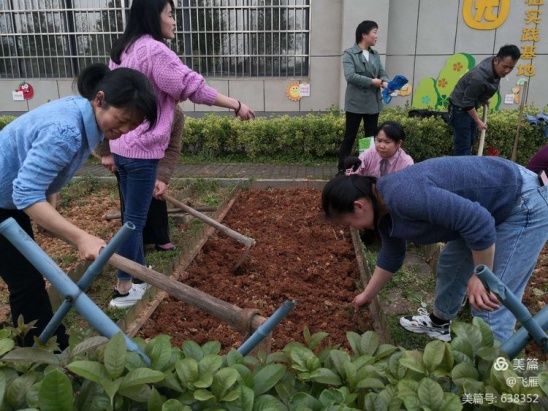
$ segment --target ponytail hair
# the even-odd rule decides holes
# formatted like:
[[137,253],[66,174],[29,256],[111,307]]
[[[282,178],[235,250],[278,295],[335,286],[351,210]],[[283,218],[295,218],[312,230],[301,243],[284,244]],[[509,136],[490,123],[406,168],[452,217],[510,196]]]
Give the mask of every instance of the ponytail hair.
[[322,193],[322,207],[328,219],[336,219],[345,214],[350,214],[354,212],[354,202],[361,198],[365,198],[371,201],[375,215],[375,222],[377,222],[378,214],[378,204],[377,199],[373,191],[373,188],[377,181],[376,177],[370,176],[362,176],[357,174],[347,175],[342,175],[338,176],[329,181],[325,186]]
[[120,109],[126,109],[147,120],[149,124],[149,128],[153,127],[157,119],[157,100],[154,91],[145,75],[136,70],[128,68],[118,68],[111,71],[105,64],[99,63],[95,63],[88,66],[82,71],[77,80],[77,87],[81,96],[91,101],[97,94],[101,90],[104,94],[104,102],[109,106],[113,106]]

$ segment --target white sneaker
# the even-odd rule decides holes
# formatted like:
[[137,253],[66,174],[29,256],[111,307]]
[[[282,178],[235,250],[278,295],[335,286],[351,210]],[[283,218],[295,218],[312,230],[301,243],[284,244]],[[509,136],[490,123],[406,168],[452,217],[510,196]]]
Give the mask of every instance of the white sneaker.
[[149,287],[149,284],[145,283],[141,283],[139,284],[133,284],[128,293],[124,294],[119,293],[116,289],[114,290],[113,297],[109,303],[109,307],[120,308],[125,308],[130,307],[134,305],[141,300],[146,291]]
[[405,316],[400,318],[400,325],[407,330],[414,333],[427,334],[429,337],[438,339],[447,342],[451,341],[450,327],[451,321],[441,325],[437,325],[433,323],[427,311],[422,307],[418,309],[419,315],[413,316]]

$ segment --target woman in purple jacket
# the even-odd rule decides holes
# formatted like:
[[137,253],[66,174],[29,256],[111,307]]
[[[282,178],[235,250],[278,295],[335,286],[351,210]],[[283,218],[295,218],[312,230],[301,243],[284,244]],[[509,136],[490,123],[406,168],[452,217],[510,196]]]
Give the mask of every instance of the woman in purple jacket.
[[539,254],[548,239],[548,187],[540,184],[536,175],[523,167],[504,159],[489,157],[462,156],[431,159],[380,178],[353,175],[336,177],[325,186],[322,196],[322,205],[327,217],[358,229],[378,229],[382,243],[373,275],[363,292],[355,297],[353,304],[356,309],[371,301],[402,265],[406,250],[406,240],[421,244],[448,242],[438,261],[435,299],[432,313],[400,318],[400,324],[409,331],[426,334],[444,341],[450,341],[450,322],[457,314],[465,297],[470,301],[473,315],[483,318],[489,325],[497,339],[504,341],[511,335],[515,324],[515,319],[509,310],[499,304],[495,295],[486,291],[480,280],[473,273],[475,265],[485,264],[521,299]]

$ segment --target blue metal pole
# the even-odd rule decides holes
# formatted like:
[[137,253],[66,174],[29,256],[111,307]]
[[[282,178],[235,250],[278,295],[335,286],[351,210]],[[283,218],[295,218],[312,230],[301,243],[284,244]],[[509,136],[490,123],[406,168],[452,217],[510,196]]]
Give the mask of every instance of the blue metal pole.
[[281,321],[295,306],[295,301],[287,300],[261,325],[257,329],[238,349],[237,351],[245,356],[255,348]]
[[[506,353],[511,360],[516,357],[531,338],[527,330],[523,326],[510,338],[505,342],[501,345],[501,350]],[[548,306],[545,306],[540,312],[536,314],[533,318],[543,329],[543,330],[548,331]],[[544,351],[546,352],[548,351],[545,344]]]
[[[70,300],[76,309],[98,332],[106,337],[110,338],[116,334],[122,332],[120,328],[83,292],[79,288],[31,238],[17,223],[13,218],[9,218],[0,224],[0,234],[4,235],[33,266],[48,279],[48,280],[69,302]],[[127,347],[131,351],[137,352],[143,359],[150,366],[150,360],[142,350],[131,340],[124,334]]]
[[[495,293],[500,301],[513,313],[516,318],[539,345],[546,351],[548,350],[548,336],[543,330],[541,326],[537,323],[528,310],[521,302],[492,272],[489,268],[484,265],[478,265],[475,269],[475,273],[485,286],[491,291]],[[524,348],[525,343],[520,349]]]
[[[135,227],[132,223],[126,222],[106,246],[101,251],[99,255],[87,269],[77,284],[80,290],[84,292],[88,289],[92,282],[101,271],[109,259],[129,236]],[[54,334],[64,318],[71,308],[73,304],[69,299],[65,299],[53,316],[39,337],[40,341],[44,344]]]

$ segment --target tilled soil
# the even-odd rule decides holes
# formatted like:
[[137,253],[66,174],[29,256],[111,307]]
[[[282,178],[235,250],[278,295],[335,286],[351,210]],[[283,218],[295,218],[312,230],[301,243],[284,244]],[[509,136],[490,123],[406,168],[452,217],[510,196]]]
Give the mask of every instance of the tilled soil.
[[[281,349],[290,341],[303,341],[303,331],[306,326],[312,333],[322,331],[329,333],[327,343],[347,346],[346,331],[362,332],[372,327],[366,313],[354,314],[350,304],[356,293],[359,273],[349,232],[333,226],[324,220],[320,207],[320,193],[315,190],[291,189],[287,190],[253,190],[241,193],[224,221],[226,225],[255,239],[257,243],[251,250],[249,258],[236,274],[230,270],[242,253],[243,247],[233,240],[218,234],[213,235],[182,277],[184,283],[243,308],[257,308],[263,316],[268,317],[286,300],[295,300],[297,304],[293,312],[274,330],[273,349]],[[210,340],[219,340],[224,349],[238,347],[245,337],[211,316],[173,299],[165,299],[140,333],[144,338],[163,333],[171,335],[173,343],[180,344],[189,338],[201,344]]]

